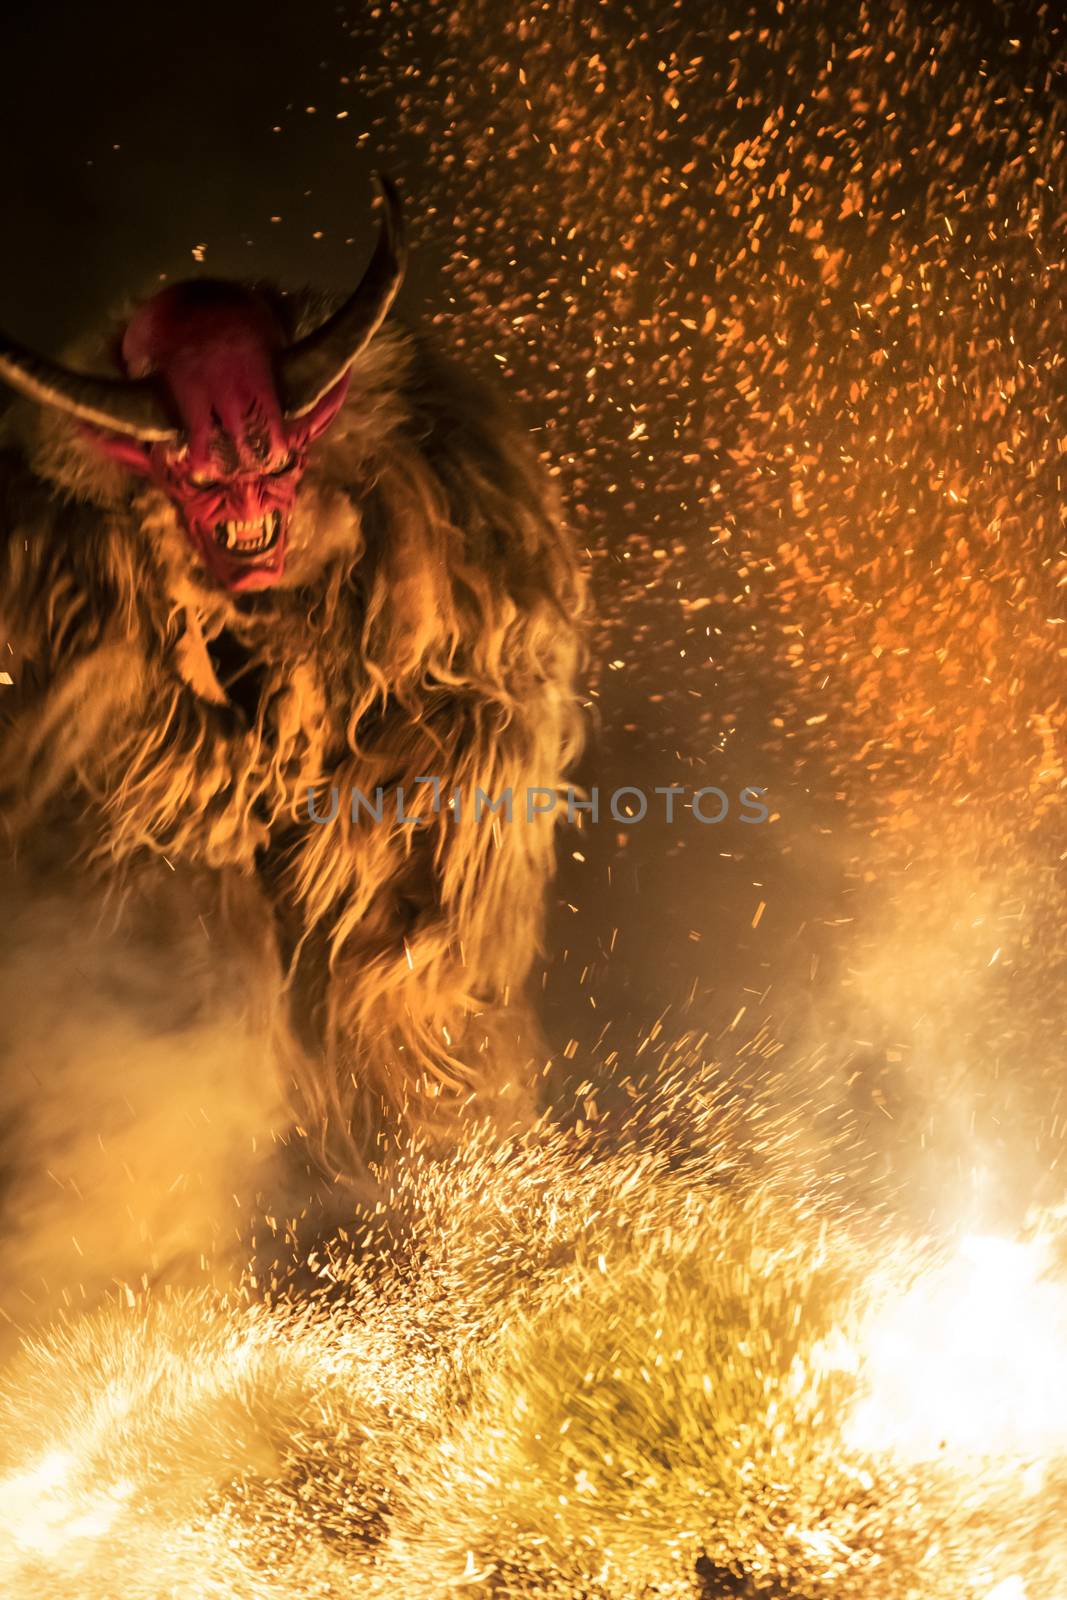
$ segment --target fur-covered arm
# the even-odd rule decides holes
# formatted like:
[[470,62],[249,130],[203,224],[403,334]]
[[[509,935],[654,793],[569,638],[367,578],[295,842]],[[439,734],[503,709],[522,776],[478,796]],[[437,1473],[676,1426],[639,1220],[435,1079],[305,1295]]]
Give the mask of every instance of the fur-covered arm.
[[[21,804],[28,802],[27,786],[42,775],[29,747],[43,749],[50,724],[68,717],[76,738],[75,718],[82,700],[77,688],[91,658],[93,675],[110,666],[112,679],[122,675],[119,658],[127,653],[114,620],[118,611],[116,576],[103,553],[99,532],[102,510],[61,491],[33,470],[7,417],[0,455],[0,669],[5,674],[0,690],[0,728],[4,757],[0,786],[20,790],[7,798]],[[97,703],[106,718],[105,697],[97,695]]]
[[[79,481],[54,480],[38,470],[38,456],[49,457],[40,439],[69,435],[69,424],[28,420],[17,407],[4,422],[0,459],[0,662],[10,681],[0,686],[0,783],[6,822],[15,833],[40,816],[59,791],[82,796],[104,782],[103,762],[129,725],[143,719],[146,703],[159,703],[159,684],[148,681],[158,670],[160,650],[151,634],[149,596],[159,579],[128,538],[115,537],[116,510],[88,495]],[[76,452],[66,443],[67,456],[77,461]]]
[[[359,659],[368,687],[352,701],[345,756],[330,778],[338,791],[338,814],[330,826],[310,826],[294,872],[308,924],[329,929],[333,967],[329,1033],[336,1043],[336,1102],[323,1111],[362,1138],[371,1098],[412,1108],[434,1097],[433,1118],[440,1125],[441,1097],[497,1092],[489,1080],[522,1067],[514,1037],[521,1032],[522,990],[540,939],[545,888],[553,867],[555,814],[527,815],[527,789],[558,790],[582,740],[574,686],[583,585],[551,484],[525,436],[504,416],[494,395],[420,344],[409,390],[407,419],[376,463],[374,488],[362,500],[366,550],[353,578],[359,592]],[[386,795],[382,822],[350,810],[353,792],[372,798],[380,785]],[[511,818],[475,804],[479,792],[495,802],[512,795]],[[418,827],[398,821],[394,801],[398,788]],[[498,1048],[500,1034],[512,1036],[509,1051]]]
[[75,506],[57,501],[50,486],[34,474],[24,456],[14,443],[8,440],[0,450],[0,647],[4,667],[15,686],[22,684],[24,662],[41,668],[62,649],[64,636],[70,632],[64,594],[70,600],[73,583],[62,578],[62,552],[77,535]]

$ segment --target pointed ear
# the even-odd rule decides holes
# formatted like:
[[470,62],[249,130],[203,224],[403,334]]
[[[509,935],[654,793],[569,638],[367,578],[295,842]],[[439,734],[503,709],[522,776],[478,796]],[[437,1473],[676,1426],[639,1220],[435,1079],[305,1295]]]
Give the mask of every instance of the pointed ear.
[[85,423],[78,423],[80,432],[99,452],[140,475],[148,475],[151,471],[151,458],[149,446],[139,440],[120,434],[107,432]]
[[347,395],[350,374],[346,374],[321,398],[309,412],[285,425],[290,446],[301,447],[319,437],[335,419]]

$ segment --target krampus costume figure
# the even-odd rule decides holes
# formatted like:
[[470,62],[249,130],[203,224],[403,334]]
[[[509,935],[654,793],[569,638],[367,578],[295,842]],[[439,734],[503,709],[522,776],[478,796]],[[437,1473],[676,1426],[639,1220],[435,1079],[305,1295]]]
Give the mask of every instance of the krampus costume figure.
[[[330,1173],[353,1177],[403,1128],[435,1131],[482,1111],[511,1121],[540,1068],[521,995],[537,945],[553,851],[552,817],[526,818],[526,786],[558,786],[578,741],[571,682],[580,594],[573,554],[534,454],[489,395],[387,315],[401,281],[404,253],[399,203],[385,182],[383,231],[361,285],[337,310],[263,286],[199,280],[168,287],[137,308],[74,372],[0,340],[0,376],[36,404],[16,406],[8,420],[0,483],[0,723],[5,820],[23,857],[48,837],[133,901],[174,869],[195,881],[242,958],[229,974],[259,1003],[278,996],[275,1064],[292,1109],[286,1142],[302,1141]],[[513,820],[471,804],[479,787],[492,800],[515,790]],[[384,790],[382,822],[350,801]]]

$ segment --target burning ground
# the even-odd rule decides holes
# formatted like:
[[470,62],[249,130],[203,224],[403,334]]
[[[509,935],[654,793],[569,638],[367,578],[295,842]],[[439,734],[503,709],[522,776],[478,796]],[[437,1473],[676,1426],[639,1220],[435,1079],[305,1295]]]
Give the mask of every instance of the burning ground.
[[725,1106],[692,1101],[684,1146],[665,1134],[678,1113],[678,1084],[661,1086],[600,1149],[595,1128],[544,1136],[504,1155],[477,1144],[443,1170],[412,1160],[399,1173],[395,1208],[408,1218],[402,1242],[370,1218],[322,1260],[317,1292],[266,1306],[253,1296],[166,1295],[86,1318],[22,1355],[3,1388],[2,1577],[12,1596],[331,1596],[344,1594],[601,1597],[770,1595],[794,1600],[1055,1598],[1067,1583],[1067,1557],[1060,1534],[1067,1481],[1067,1418],[1058,1381],[1067,1323],[1067,1279],[1045,1274],[1058,1245],[1054,1218],[1025,1240],[920,1244],[742,1164],[743,1132]]

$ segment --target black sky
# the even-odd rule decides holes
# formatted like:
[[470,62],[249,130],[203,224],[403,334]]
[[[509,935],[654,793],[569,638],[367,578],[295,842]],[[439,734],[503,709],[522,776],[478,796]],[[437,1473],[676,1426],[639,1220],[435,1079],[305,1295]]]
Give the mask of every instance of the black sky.
[[12,333],[51,351],[124,294],[150,284],[163,270],[177,276],[197,269],[191,250],[206,242],[205,266],[221,275],[250,272],[340,286],[352,275],[369,233],[366,218],[375,153],[337,136],[336,113],[343,109],[358,124],[359,93],[338,81],[349,44],[338,8],[321,0],[296,8],[241,0],[195,0],[164,7],[117,0],[30,5],[19,0],[3,21],[3,92],[0,96],[0,141],[4,158],[5,267],[0,284],[0,320]]

